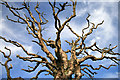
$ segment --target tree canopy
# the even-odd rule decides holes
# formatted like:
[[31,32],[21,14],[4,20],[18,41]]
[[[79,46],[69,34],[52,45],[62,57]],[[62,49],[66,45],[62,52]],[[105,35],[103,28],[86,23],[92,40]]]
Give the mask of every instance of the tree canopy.
[[[36,2],[36,5],[31,7],[30,3],[24,1],[21,6],[22,7],[14,7],[13,5],[9,5],[9,2],[3,1],[0,3],[4,6],[12,13],[15,18],[11,18],[8,16],[6,16],[7,19],[12,22],[22,24],[21,28],[22,27],[25,27],[28,34],[32,36],[35,40],[30,40],[34,43],[36,43],[42,52],[40,54],[28,52],[28,50],[20,43],[18,41],[10,40],[6,38],[1,35],[0,38],[1,39],[6,42],[12,44],[17,47],[20,47],[27,56],[22,56],[17,54],[16,57],[24,61],[35,62],[36,64],[34,67],[28,66],[28,69],[22,69],[23,71],[28,72],[33,72],[41,65],[46,68],[48,69],[39,69],[39,70],[35,77],[30,78],[33,79],[37,79],[41,72],[47,72],[48,74],[46,75],[50,75],[53,76],[55,80],[58,79],[70,79],[74,78],[77,80],[81,79],[84,76],[88,75],[89,78],[93,78],[95,74],[97,74],[98,73],[93,71],[96,70],[100,70],[101,68],[108,69],[112,66],[116,66],[120,63],[117,62],[120,61],[120,59],[118,59],[116,55],[120,55],[120,54],[113,51],[117,46],[112,46],[111,48],[111,44],[107,47],[101,48],[98,46],[96,42],[95,42],[91,45],[86,45],[86,39],[96,30],[104,23],[104,20],[96,24],[90,21],[89,18],[92,17],[88,12],[86,19],[87,23],[87,27],[83,28],[82,31],[81,35],[80,35],[73,30],[74,26],[70,26],[70,24],[75,17],[77,16],[76,13],[76,9],[77,1],[72,0],[69,2],[58,3],[57,1],[52,2],[48,0],[54,21],[54,23],[53,21],[54,27],[52,28],[56,29],[56,34],[54,39],[48,37],[48,39],[44,38],[43,30],[44,31],[45,31],[46,26],[50,20],[46,18],[45,18],[45,13],[40,10],[41,9],[40,4],[39,2]],[[6,45],[5,49],[9,52],[8,56],[4,51],[0,50],[0,51],[6,59],[5,63],[0,62],[1,65],[5,67],[7,74],[7,76],[8,80],[16,79],[10,75],[11,68],[12,69],[13,68],[12,64],[8,64],[11,60],[12,62],[11,54],[12,56],[12,52]],[[70,31],[71,33],[76,36],[76,38],[69,41],[70,40],[65,40],[65,42],[71,47],[68,49],[64,50],[62,47],[62,39],[61,35],[66,26]],[[101,61],[105,59],[107,59],[112,61],[116,64],[111,64],[107,67],[103,65],[100,64],[97,68],[92,65],[88,63],[83,63],[88,60],[95,61]],[[72,9],[69,11],[70,15],[71,16],[64,16],[66,21],[62,21],[60,17],[59,17],[62,13],[63,12],[68,10],[66,9]],[[100,54],[100,57],[96,57],[96,56],[91,54],[89,51],[96,52]],[[23,14],[21,14],[21,13],[23,10],[27,12]],[[40,55],[44,53],[47,57]],[[48,49],[50,49],[54,50],[54,54],[51,50]],[[68,58],[69,54],[71,56]],[[22,79],[22,76],[19,78]],[[88,32],[84,31],[88,30]],[[17,26],[13,27],[16,28]],[[46,14],[46,15],[50,15],[48,14]],[[33,15],[36,14],[38,15]]]

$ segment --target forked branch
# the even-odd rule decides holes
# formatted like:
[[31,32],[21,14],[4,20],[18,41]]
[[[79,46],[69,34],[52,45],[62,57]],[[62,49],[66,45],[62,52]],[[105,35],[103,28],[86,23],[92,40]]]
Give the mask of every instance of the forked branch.
[[10,69],[12,69],[12,65],[11,63],[9,68],[8,63],[9,62],[13,60],[10,58],[11,54],[11,50],[6,47],[4,48],[9,51],[9,55],[7,57],[6,53],[0,50],[0,54],[1,52],[4,56],[4,58],[8,58],[7,59],[4,64],[1,62],[0,63],[1,65],[5,67],[7,73],[7,77],[8,79],[12,79],[10,75]]

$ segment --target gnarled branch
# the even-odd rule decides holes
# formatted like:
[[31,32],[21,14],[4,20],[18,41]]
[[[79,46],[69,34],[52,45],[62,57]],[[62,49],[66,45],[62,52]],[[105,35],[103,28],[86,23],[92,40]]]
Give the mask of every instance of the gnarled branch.
[[6,57],[7,59],[4,64],[0,62],[1,65],[5,67],[7,73],[7,77],[8,79],[12,79],[10,75],[10,69],[12,69],[12,65],[11,63],[9,68],[8,63],[9,62],[13,60],[10,58],[11,54],[11,50],[6,47],[4,48],[9,51],[9,55],[8,56],[5,54],[6,53],[0,50],[0,52],[4,55],[5,59]]

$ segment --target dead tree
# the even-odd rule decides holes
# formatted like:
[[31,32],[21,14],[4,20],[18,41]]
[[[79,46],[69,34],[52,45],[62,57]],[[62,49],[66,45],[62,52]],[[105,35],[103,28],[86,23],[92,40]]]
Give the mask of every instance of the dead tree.
[[[119,53],[115,53],[113,50],[118,46],[115,46],[111,48],[109,44],[109,48],[99,48],[96,43],[96,42],[92,45],[87,47],[85,41],[88,36],[92,34],[93,30],[96,30],[99,26],[103,24],[104,20],[100,23],[96,25],[93,23],[89,21],[90,14],[88,14],[88,16],[86,19],[88,24],[86,28],[82,29],[82,36],[79,35],[75,32],[73,30],[70,26],[69,23],[72,19],[76,17],[76,9],[77,1],[75,1],[71,0],[71,5],[70,2],[61,3],[60,2],[58,7],[58,4],[57,6],[55,0],[53,3],[49,0],[49,4],[51,7],[53,13],[54,21],[54,28],[57,30],[56,35],[56,39],[54,40],[49,39],[47,40],[43,38],[42,33],[43,27],[41,27],[45,24],[47,24],[48,20],[45,18],[43,13],[38,11],[39,5],[38,1],[37,4],[34,8],[35,11],[38,15],[39,21],[34,17],[32,12],[31,12],[29,3],[27,2],[23,2],[22,7],[18,8],[14,7],[9,5],[8,2],[3,1],[1,4],[5,6],[14,16],[18,18],[17,20],[12,19],[7,16],[7,19],[13,22],[22,24],[27,25],[26,29],[28,33],[29,34],[33,36],[36,40],[37,41],[33,40],[31,41],[37,44],[41,47],[41,49],[47,56],[47,58],[41,56],[35,53],[30,53],[25,49],[23,45],[15,41],[9,40],[1,36],[0,35],[0,39],[4,40],[5,42],[10,43],[16,46],[16,47],[20,47],[29,57],[23,57],[19,55],[15,56],[24,61],[36,62],[36,63],[35,67],[28,66],[32,69],[21,69],[27,72],[31,72],[35,71],[37,67],[43,63],[48,69],[48,70],[39,70],[35,77],[30,78],[33,79],[37,79],[41,72],[48,72],[48,74],[53,76],[55,80],[58,79],[67,79],[65,80],[72,78],[73,73],[75,76],[73,77],[77,80],[82,78],[82,76],[88,75],[91,79],[95,73],[96,74],[97,73],[92,71],[94,70],[98,70],[102,67],[106,69],[108,69],[112,66],[117,66],[115,65],[110,64],[110,65],[108,68],[100,64],[98,68],[95,68],[91,65],[87,64],[83,64],[83,62],[89,59],[93,60],[91,61],[96,61],[100,60],[107,59],[114,61],[117,65],[119,60],[120,61],[117,57],[110,57],[106,56],[107,54],[112,55],[120,55]],[[62,49],[61,44],[61,37],[60,35],[64,29],[64,27],[68,27],[68,29],[78,38],[75,40],[71,40],[71,42],[70,42],[66,40],[66,44],[67,42],[71,47],[71,49],[69,49],[66,51]],[[69,17],[62,23],[58,15],[65,10],[66,7],[72,7],[72,13],[70,17]],[[7,73],[7,77],[8,79],[12,79],[10,75],[10,69],[12,69],[12,65],[11,67],[8,67],[7,63],[11,60],[10,56],[11,55],[11,51],[9,49],[5,48],[6,49],[10,51],[10,55],[9,56],[6,56],[4,52],[1,51],[6,59],[7,57],[8,59],[5,64],[0,63],[4,66],[5,66]],[[91,54],[87,52],[87,50],[96,51],[102,54],[100,58],[95,57],[95,55],[89,55]],[[28,15],[24,14],[24,17],[21,16],[19,11],[22,10],[26,10],[29,15],[29,18]],[[48,46],[53,49],[55,50],[55,56],[48,50]],[[86,55],[78,59],[77,57],[82,54]],[[83,32],[88,29],[90,29],[89,32],[85,33]],[[71,55],[69,61],[67,55]],[[35,60],[35,58],[38,58],[42,60],[38,61],[40,60]],[[50,62],[47,60],[50,59]],[[92,48],[95,47],[95,49]],[[92,25],[91,27],[89,26]],[[91,69],[88,68],[90,67]]]

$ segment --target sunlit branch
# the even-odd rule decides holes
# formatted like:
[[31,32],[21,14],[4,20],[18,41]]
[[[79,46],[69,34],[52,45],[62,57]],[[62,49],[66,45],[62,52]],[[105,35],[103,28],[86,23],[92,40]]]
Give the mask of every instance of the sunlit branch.
[[90,22],[88,18],[90,17],[90,14],[88,14],[88,17],[86,19],[88,23],[88,26],[86,28],[82,29],[82,37],[84,34],[84,30],[88,29],[90,26]]
[[38,37],[33,34],[35,33],[31,33],[28,28],[27,26],[26,29],[28,32],[28,34],[30,34],[35,38],[36,38]]
[[[39,3],[37,2],[37,5],[35,6],[35,10],[39,16],[41,26],[42,24],[46,24],[48,21],[46,18],[44,18],[43,13],[41,15],[40,12],[36,9],[39,8]],[[43,22],[42,18],[44,19],[46,22]],[[41,17],[43,17],[41,18]]]
[[69,50],[65,51],[65,53],[68,53],[72,50],[67,49]]
[[42,44],[34,40],[31,41],[39,45],[40,47]]
[[[51,63],[49,63],[47,59],[41,56],[37,55],[33,57],[22,57],[18,55],[17,56],[18,58],[23,60],[26,61],[35,62],[40,63],[44,63],[51,66],[52,67],[56,69],[57,69],[55,65]],[[36,58],[40,59],[38,58],[43,59],[41,61],[37,60],[34,60],[34,58]],[[31,59],[32,59],[32,60],[31,61]]]
[[35,70],[36,70],[36,69],[39,65],[41,63],[37,62],[35,67],[33,68],[34,67],[29,67],[34,69],[31,70],[27,69],[29,70],[23,69],[21,69],[27,72],[31,72]]
[[0,52],[4,55],[5,59],[6,57],[7,59],[3,65],[0,61],[0,64],[5,67],[7,74],[7,78],[10,79],[11,79],[10,73],[10,69],[14,68],[12,66],[12,65],[11,63],[9,68],[8,63],[9,62],[13,60],[10,58],[11,54],[11,50],[6,47],[4,48],[9,51],[9,55],[8,56],[5,54],[6,53],[0,50]]
[[70,29],[70,31],[78,37],[81,37],[76,33],[75,33],[69,25],[70,24],[65,25]]
[[[26,7],[16,8],[12,6],[10,8],[14,10],[22,10]],[[0,3],[6,6],[8,5],[8,3],[2,0],[3,3]]]
[[49,23],[48,22],[48,20],[42,15],[44,15],[44,11],[43,13],[42,11],[41,16],[45,21],[46,22],[42,22],[41,25]]
[[87,36],[91,34],[93,31],[93,29],[97,29],[98,26],[102,24],[103,24],[104,20],[103,21],[95,26],[95,24],[94,23],[90,23],[93,25],[91,29],[90,27],[90,31],[83,36],[83,40],[85,40]]
[[64,41],[66,42],[70,45],[72,45],[72,43],[71,43],[66,40]]
[[[79,52],[76,53],[77,56],[79,56],[85,48],[85,46],[84,42],[81,42],[80,46],[76,48],[77,49],[75,50],[80,49]],[[82,46],[83,44],[83,48]],[[88,53],[87,54],[88,56]]]
[[89,75],[90,78],[93,78],[93,76],[83,69],[81,70],[83,71],[88,75]]
[[8,20],[12,21],[13,22],[24,24],[27,24],[24,22],[20,22],[18,17],[18,20],[15,20],[11,19],[7,16],[6,16]]
[[[70,23],[70,20],[76,16],[76,10],[75,12],[76,6],[76,2],[77,4],[76,0],[74,3],[72,0],[72,6],[73,4],[72,8],[73,6],[73,13],[68,19],[63,22],[63,24],[61,24],[61,22],[59,18],[58,19],[58,14],[64,10],[66,6],[66,5],[68,2],[62,4],[64,5],[60,4],[59,4],[61,7],[61,9],[56,7],[55,3],[55,1],[53,5],[50,1],[50,0],[49,1],[49,3],[52,9],[55,22],[55,27],[57,30],[56,35],[57,33],[57,36],[55,42],[56,47],[55,54],[56,52],[56,56],[59,60],[63,59],[61,60],[66,63],[62,63],[66,66],[64,66],[66,70],[67,66],[68,63],[67,62],[67,57],[66,53],[62,50],[61,45],[60,35],[65,26],[69,21]],[[55,8],[59,9],[57,10],[59,11],[55,12]]]
[[35,22],[37,24],[39,24],[35,18],[30,10],[28,5],[27,5],[24,1],[23,6],[25,6],[25,8],[28,12],[30,16]]
[[93,72],[86,67],[82,68],[81,70],[87,69],[92,75],[97,74],[96,72]]
[[[32,35],[34,37],[38,39],[40,44],[42,44],[40,46],[45,53],[46,53],[48,58],[52,61],[54,62],[55,61],[55,57],[49,52],[51,51],[48,51],[48,50],[42,39],[41,26],[41,25],[36,19],[33,15],[30,9],[29,2],[27,5],[25,1],[22,5],[25,7],[25,8],[30,16],[31,17],[27,17],[24,13],[24,16],[27,18],[25,19],[16,13],[15,13],[13,9],[12,11],[12,9],[6,1],[5,3],[4,3],[7,8],[13,13],[13,15],[24,21],[27,25],[28,26],[27,29],[28,33]],[[24,52],[29,53],[27,52],[26,51],[23,47],[23,46],[22,46],[19,44],[15,42],[16,43],[12,42],[13,43],[16,45],[21,46],[19,47],[23,48],[24,51]],[[41,17],[46,21],[47,21],[44,17],[42,12]],[[35,25],[37,25],[38,29],[37,29]],[[31,31],[29,31],[28,27],[29,27]],[[32,21],[31,19],[32,17]],[[31,26],[30,24],[31,22]],[[10,42],[9,40],[8,42]]]
[[23,18],[18,14],[17,14],[13,11],[14,9],[10,7],[8,3],[6,2],[1,3],[6,6],[12,13],[12,14],[22,20],[26,23],[28,23],[26,22],[28,21]]
[[[97,51],[101,53],[103,52],[111,55],[120,55],[119,53],[114,53],[112,50],[116,48],[118,46],[115,46],[111,48],[109,47],[110,48],[105,48],[101,49],[96,45],[96,41],[94,44],[88,47],[85,47],[85,49],[91,49],[93,51]],[[92,47],[95,47],[97,49],[92,49]]]
[[30,80],[35,79],[37,79],[40,73],[41,74],[43,72],[47,72],[51,75],[53,75],[53,73],[51,71],[47,70],[40,70],[35,77],[34,77]]
[[102,66],[104,65],[99,65],[99,67],[97,68],[95,68],[91,65],[86,64],[83,64],[79,66],[84,66],[91,67],[91,69],[96,70],[98,70],[102,67],[106,69],[108,69],[112,66],[117,66],[115,65],[111,65],[108,67]]
[[60,29],[61,32],[63,30],[65,25],[69,22],[70,22],[70,20],[76,16],[76,7],[77,1],[73,2],[72,0],[73,8],[73,13],[62,25]]
[[55,41],[51,40],[48,39],[48,40],[43,39],[43,40],[46,44],[46,45],[51,47],[52,48],[56,48]]
[[6,42],[12,43],[14,45],[18,47],[21,47],[24,52],[28,55],[32,55],[35,56],[37,54],[29,53],[28,53],[26,49],[19,43],[15,41],[8,40],[1,36],[0,35],[0,39],[4,40]]

